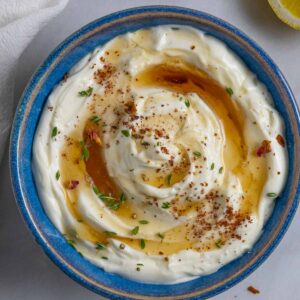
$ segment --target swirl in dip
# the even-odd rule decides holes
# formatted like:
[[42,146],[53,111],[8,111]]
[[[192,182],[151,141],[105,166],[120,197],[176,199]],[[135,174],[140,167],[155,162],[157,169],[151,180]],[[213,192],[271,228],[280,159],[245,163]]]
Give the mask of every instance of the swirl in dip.
[[116,37],[78,63],[50,95],[35,136],[33,154],[33,170],[39,194],[48,216],[75,249],[87,259],[106,270],[140,281],[156,283],[172,283],[190,280],[197,276],[214,272],[251,248],[260,235],[264,224],[272,211],[274,201],[284,186],[288,161],[285,147],[283,123],[265,87],[223,43],[190,27],[160,26]]

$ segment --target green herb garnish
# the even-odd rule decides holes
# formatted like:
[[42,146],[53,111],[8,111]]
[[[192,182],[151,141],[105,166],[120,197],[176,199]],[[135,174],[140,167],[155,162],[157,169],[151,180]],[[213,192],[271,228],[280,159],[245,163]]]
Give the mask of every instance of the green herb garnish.
[[137,263],[137,266],[143,266],[145,265],[141,263]]
[[140,220],[139,223],[142,224],[149,224],[149,221],[145,220]]
[[169,187],[171,184],[172,174],[170,174],[166,176],[166,182]]
[[81,155],[81,159],[82,159],[86,161],[89,159],[89,151],[86,144],[82,141],[80,141],[80,144],[82,148],[81,149],[82,154]]
[[58,133],[58,129],[59,128],[55,127],[52,129],[51,136],[53,139]]
[[219,173],[220,175],[223,171],[223,167],[220,167],[219,169]]
[[103,244],[99,242],[96,243],[96,248],[97,250],[101,250],[106,249],[106,246]]
[[104,256],[100,257],[105,260],[108,260],[108,257]]
[[232,96],[233,94],[233,92],[232,88],[228,87],[225,89],[229,96]]
[[185,102],[186,107],[190,107],[190,103],[188,99],[185,99],[184,104]]
[[104,232],[108,237],[112,237],[118,235],[114,232],[110,231],[104,231]]
[[164,239],[164,234],[160,233],[157,233],[157,236],[162,239]]
[[69,245],[73,248],[76,249],[75,246],[76,242],[75,241],[71,239],[68,239],[66,240]]
[[[78,252],[78,254],[82,256],[83,257],[82,253],[77,250],[75,246],[76,242],[76,241],[72,239],[67,239],[66,237],[66,242],[74,249]],[[65,237],[68,235],[64,234]]]
[[220,238],[219,241],[218,239],[215,243],[215,245],[217,248],[221,248],[222,246],[222,242]]
[[139,231],[139,226],[134,227],[131,231],[131,234],[134,235],[136,235]]
[[95,194],[98,194],[99,192],[99,191],[96,185],[92,185],[94,186],[92,187]]
[[107,207],[112,210],[118,210],[120,208],[121,204],[121,203],[117,201],[114,199],[112,200],[107,203],[106,204]]
[[149,145],[150,147],[150,143],[148,142],[145,141],[141,142],[141,145],[147,148]]
[[55,175],[56,180],[59,180],[60,176],[60,171],[58,170]]
[[98,124],[101,119],[99,116],[95,115],[93,116],[89,119],[89,120],[95,124],[97,124],[98,126]]
[[121,132],[125,137],[129,137],[130,135],[129,130],[122,130]]
[[83,90],[78,93],[79,95],[79,96],[83,97],[87,97],[91,95],[93,91],[93,89],[94,88],[90,87],[86,90]]
[[268,195],[266,196],[271,197],[275,197],[278,195],[276,193],[272,192],[266,194]]
[[121,206],[126,200],[126,196],[123,192],[120,196],[120,199],[118,200],[113,197],[110,195],[100,192],[96,186],[94,184],[93,189],[94,192],[100,200],[103,201],[108,208],[114,210],[118,210]]
[[215,164],[213,162],[210,167],[210,170],[213,170],[215,166]]
[[203,155],[198,151],[194,151],[193,154],[198,157],[201,157]]
[[125,194],[122,192],[120,196],[120,202],[123,203],[125,202],[127,198]]
[[120,208],[121,204],[120,202],[112,201],[111,203],[107,204],[107,207],[112,210],[118,210]]
[[143,239],[140,240],[140,245],[141,249],[144,249],[145,247],[145,240]]
[[171,207],[171,203],[169,202],[164,202],[161,207],[164,209],[167,209]]

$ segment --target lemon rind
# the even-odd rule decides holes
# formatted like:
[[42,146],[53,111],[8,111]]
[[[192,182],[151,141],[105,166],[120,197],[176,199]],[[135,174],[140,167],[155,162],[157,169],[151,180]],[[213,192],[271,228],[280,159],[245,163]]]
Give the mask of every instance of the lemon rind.
[[297,30],[300,30],[300,19],[291,14],[281,3],[279,0],[268,0],[269,3],[272,9],[280,20],[291,27]]

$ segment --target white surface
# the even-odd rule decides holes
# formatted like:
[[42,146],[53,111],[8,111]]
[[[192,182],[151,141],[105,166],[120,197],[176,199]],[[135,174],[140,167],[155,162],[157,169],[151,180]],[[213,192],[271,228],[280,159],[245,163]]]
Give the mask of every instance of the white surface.
[[15,71],[18,64],[17,60],[39,30],[51,19],[55,16],[66,6],[67,0],[12,0],[10,1],[0,1],[0,66],[0,92],[1,96],[0,103],[1,108],[0,113],[0,140],[4,142],[0,144],[0,162],[5,148],[5,142],[9,134],[10,125],[13,111],[13,103],[12,101],[14,93],[13,87]]
[[[222,1],[218,0],[152,1],[116,0],[112,1],[88,0],[72,0],[63,13],[54,20],[44,29],[40,32],[22,56],[18,66],[15,94],[16,102],[20,96],[33,71],[54,47],[72,32],[94,19],[114,11],[138,5],[165,4],[185,6],[205,11],[220,17],[239,27],[263,47],[278,65],[286,77],[299,101],[300,95],[300,83],[299,79],[300,61],[299,57],[300,49],[300,33],[289,28],[276,18],[268,6],[265,0],[232,0]],[[8,168],[8,156],[6,151],[6,156],[2,164],[0,172],[1,183],[0,190],[0,299],[7,300],[61,300],[65,299],[80,300],[103,299],[78,285],[59,270],[45,255],[26,228],[18,211],[11,191]],[[284,239],[268,260],[256,271],[242,282],[221,295],[215,297],[214,300],[248,299],[279,300],[298,300],[300,292],[299,280],[300,276],[300,211],[298,211],[290,228]],[[246,289],[249,285],[253,285],[261,291],[260,295],[251,295]]]

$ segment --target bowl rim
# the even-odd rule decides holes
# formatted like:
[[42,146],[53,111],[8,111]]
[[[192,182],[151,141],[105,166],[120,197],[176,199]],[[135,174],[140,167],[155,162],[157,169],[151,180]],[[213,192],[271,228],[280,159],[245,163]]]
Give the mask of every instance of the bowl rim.
[[[129,294],[113,289],[107,287],[98,283],[97,286],[85,275],[79,272],[71,266],[52,248],[50,244],[40,231],[32,213],[28,205],[28,200],[23,194],[19,171],[19,154],[20,138],[23,130],[22,126],[28,114],[26,107],[35,90],[38,89],[38,84],[47,74],[49,66],[55,62],[55,56],[62,55],[71,45],[74,40],[78,40],[84,35],[88,35],[83,38],[89,38],[88,34],[93,35],[93,30],[99,26],[103,26],[106,22],[109,24],[114,21],[118,21],[127,16],[133,16],[149,12],[158,14],[161,13],[174,14],[180,16],[185,15],[199,19],[206,20],[216,24],[228,30],[233,36],[237,36],[240,40],[252,48],[255,53],[264,61],[281,85],[291,106],[290,111],[294,113],[296,121],[296,128],[300,133],[300,116],[297,104],[290,88],[287,82],[279,69],[265,51],[242,31],[226,21],[205,12],[193,9],[178,6],[158,5],[144,6],[135,7],[115,12],[97,19],[80,28],[69,36],[53,50],[32,75],[21,97],[15,114],[10,137],[9,162],[11,183],[13,188],[13,192],[20,211],[26,224],[34,236],[37,242],[52,261],[63,271],[73,279],[82,285],[95,292],[106,297],[112,297],[112,299],[152,299],[154,297],[140,294]],[[281,225],[271,241],[267,245],[264,249],[260,249],[260,255],[257,255],[249,266],[240,272],[237,272],[225,282],[221,282],[220,286],[214,287],[203,294],[202,290],[176,296],[158,296],[154,298],[163,299],[206,299],[222,292],[228,289],[242,280],[249,275],[265,261],[279,243],[286,232],[293,218],[299,203],[300,187],[299,175],[300,163],[295,160],[298,176],[298,183],[294,187],[294,198],[289,200],[289,209],[287,209],[285,218],[281,221]],[[300,141],[299,134],[296,138],[296,149],[300,149]]]

